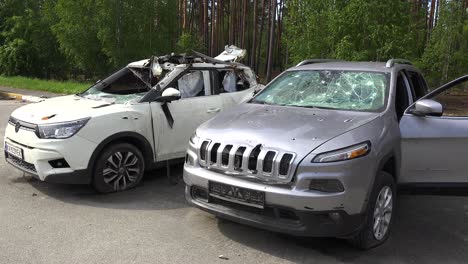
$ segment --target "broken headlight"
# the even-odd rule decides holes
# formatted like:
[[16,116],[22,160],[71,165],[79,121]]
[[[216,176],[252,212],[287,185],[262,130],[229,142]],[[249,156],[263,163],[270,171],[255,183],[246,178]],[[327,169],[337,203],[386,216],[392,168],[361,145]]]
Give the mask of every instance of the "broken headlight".
[[196,132],[195,133],[194,132],[190,138],[190,143],[196,145],[198,142],[200,138],[200,136],[199,138]]
[[90,118],[87,118],[68,122],[48,124],[42,125],[38,125],[38,130],[37,134],[39,138],[46,139],[63,139],[71,137],[75,134],[88,122]]
[[323,153],[316,156],[311,162],[318,163],[332,162],[348,160],[364,156],[368,154],[371,150],[371,146],[370,142],[365,142],[356,145],[333,151]]

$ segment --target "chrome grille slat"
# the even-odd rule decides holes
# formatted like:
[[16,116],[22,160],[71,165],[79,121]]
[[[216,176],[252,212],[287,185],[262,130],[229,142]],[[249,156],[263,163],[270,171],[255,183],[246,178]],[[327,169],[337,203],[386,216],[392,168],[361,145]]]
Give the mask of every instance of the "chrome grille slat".
[[233,171],[234,169],[234,157],[235,153],[237,150],[239,146],[235,145],[234,144],[229,153],[229,160],[228,169],[229,171]]
[[[270,181],[288,182],[293,172],[293,164],[295,157],[295,153],[283,151],[276,149],[272,149],[261,145],[251,146],[240,144],[222,143],[209,140],[203,140],[198,149],[199,156],[202,152],[204,159],[200,156],[199,162],[201,166],[210,169],[216,169],[234,175],[243,175],[249,177],[253,177]],[[223,160],[223,153],[225,162],[226,158],[225,150],[229,150],[227,161],[227,166]],[[256,160],[254,168],[249,169],[249,163]],[[240,161],[235,157],[242,154],[242,160]],[[281,172],[287,172],[281,175]],[[258,152],[258,156],[254,154]]]
[[268,150],[262,149],[259,154],[257,160],[257,165],[256,169],[257,173],[255,174],[259,175],[262,175],[263,173],[263,161],[266,154]]
[[251,153],[253,149],[254,148],[250,147],[246,146],[246,150],[243,155],[243,158],[242,171],[246,172],[248,171],[248,167],[249,159]]
[[222,159],[221,161],[222,156],[222,152],[225,146],[226,145],[221,144],[220,145],[217,150],[217,155],[216,153],[217,159],[215,165],[220,168],[222,167]]

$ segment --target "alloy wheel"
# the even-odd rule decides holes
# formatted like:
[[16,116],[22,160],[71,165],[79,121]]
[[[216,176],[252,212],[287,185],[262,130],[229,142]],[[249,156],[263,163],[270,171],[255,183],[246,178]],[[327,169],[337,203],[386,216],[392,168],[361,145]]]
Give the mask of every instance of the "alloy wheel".
[[375,207],[374,211],[373,224],[373,234],[375,239],[379,241],[384,238],[388,231],[392,215],[393,207],[393,196],[391,188],[388,186],[384,186],[379,193],[377,198]]
[[141,170],[141,163],[138,158],[134,153],[130,152],[114,152],[107,160],[103,170],[103,174],[104,182],[110,186],[116,191],[126,189],[136,182],[140,174]]

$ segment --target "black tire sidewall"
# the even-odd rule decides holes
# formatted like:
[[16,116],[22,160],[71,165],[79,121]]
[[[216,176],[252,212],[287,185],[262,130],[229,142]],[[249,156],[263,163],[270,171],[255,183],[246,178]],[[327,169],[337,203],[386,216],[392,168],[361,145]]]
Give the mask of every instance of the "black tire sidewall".
[[[396,203],[397,199],[396,184],[394,179],[391,174],[381,171],[377,175],[367,208],[366,215],[366,220],[365,224],[363,228],[354,240],[359,240],[353,243],[362,249],[367,249],[375,247],[382,244],[390,237],[395,219]],[[392,214],[389,225],[387,231],[385,235],[381,240],[377,240],[374,236],[373,230],[374,218],[374,212],[377,198],[380,192],[385,186],[391,187],[392,195]]]
[[[131,152],[136,155],[138,159],[141,166],[141,172],[135,182],[127,186],[126,190],[130,189],[136,186],[141,180],[144,174],[145,168],[145,163],[144,158],[141,152],[138,148],[131,144],[125,143],[118,143],[107,147],[103,150],[96,161],[94,166],[93,173],[92,185],[97,192],[103,193],[118,192],[110,186],[104,182],[103,170],[108,158],[112,155],[117,152]],[[125,191],[123,190],[117,190],[120,191]]]

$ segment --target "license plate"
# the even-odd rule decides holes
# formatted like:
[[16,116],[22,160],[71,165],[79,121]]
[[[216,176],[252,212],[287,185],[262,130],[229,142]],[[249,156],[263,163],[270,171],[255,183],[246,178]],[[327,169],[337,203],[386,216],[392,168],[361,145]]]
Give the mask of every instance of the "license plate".
[[263,209],[265,202],[265,192],[257,191],[239,187],[229,185],[215,182],[209,182],[209,195],[216,198],[232,202]]
[[21,148],[13,146],[7,143],[5,143],[5,149],[8,154],[20,159],[23,160],[23,150]]

